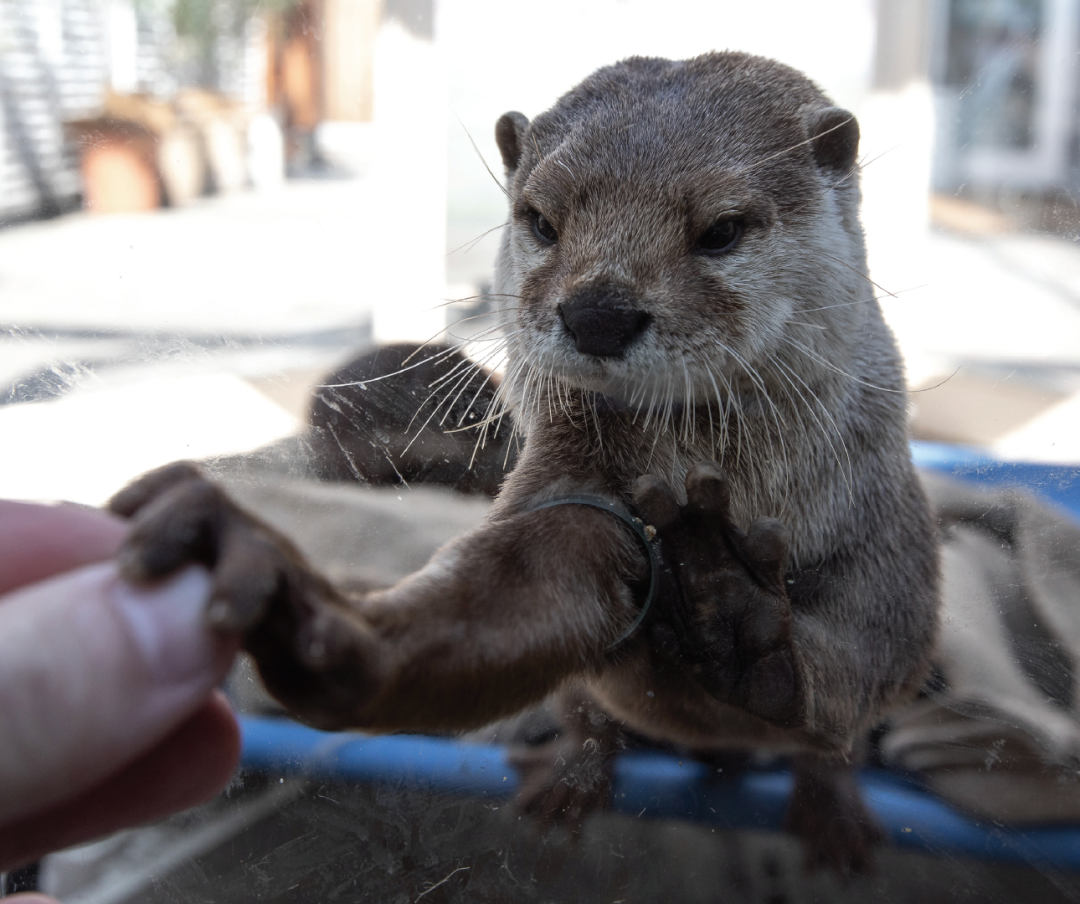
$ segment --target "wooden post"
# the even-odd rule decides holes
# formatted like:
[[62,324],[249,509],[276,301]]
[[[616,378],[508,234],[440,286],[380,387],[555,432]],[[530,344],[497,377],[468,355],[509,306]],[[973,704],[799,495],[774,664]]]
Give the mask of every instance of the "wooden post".
[[381,16],[381,0],[324,0],[323,67],[323,107],[325,120],[371,122],[373,115],[373,68],[375,40]]

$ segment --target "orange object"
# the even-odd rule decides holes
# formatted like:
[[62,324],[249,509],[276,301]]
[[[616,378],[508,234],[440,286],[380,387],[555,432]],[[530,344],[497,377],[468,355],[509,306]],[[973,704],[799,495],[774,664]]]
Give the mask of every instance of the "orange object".
[[156,161],[157,139],[148,129],[133,122],[103,118],[73,124],[81,154],[81,170],[84,186],[84,206],[92,211],[102,213],[147,211],[162,206],[162,189]]

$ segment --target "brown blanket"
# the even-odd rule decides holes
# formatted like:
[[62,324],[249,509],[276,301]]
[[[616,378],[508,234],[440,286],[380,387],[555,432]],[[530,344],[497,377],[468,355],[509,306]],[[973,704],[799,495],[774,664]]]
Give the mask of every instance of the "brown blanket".
[[1076,665],[1080,652],[1080,524],[1029,495],[1012,489],[990,489],[924,473],[924,482],[942,527],[943,615],[934,676],[919,699],[894,715],[881,745],[889,761],[919,774],[944,798],[981,816],[1007,823],[1080,821],[1080,733]]

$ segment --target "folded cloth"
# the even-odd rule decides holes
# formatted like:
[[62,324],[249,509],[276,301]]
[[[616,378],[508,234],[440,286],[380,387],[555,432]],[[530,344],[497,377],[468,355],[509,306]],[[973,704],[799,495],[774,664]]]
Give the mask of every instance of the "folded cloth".
[[887,761],[918,774],[943,798],[981,817],[1009,823],[1042,823],[1080,820],[1080,734],[1076,663],[1080,653],[1080,526],[1072,518],[1018,490],[989,488],[924,473],[923,480],[942,531],[943,610],[941,631],[934,659],[934,674],[918,699],[892,715],[880,745]]

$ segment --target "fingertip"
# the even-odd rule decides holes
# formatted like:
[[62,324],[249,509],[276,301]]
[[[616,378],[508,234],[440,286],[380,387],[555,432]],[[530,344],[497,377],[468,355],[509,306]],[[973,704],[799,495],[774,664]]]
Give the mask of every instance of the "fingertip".
[[686,478],[687,506],[704,514],[711,514],[727,517],[730,509],[730,489],[726,476],[715,462],[701,462],[692,467]]
[[192,693],[202,694],[221,677],[218,673],[223,658],[221,637],[208,629],[206,613],[212,587],[212,576],[199,566],[189,566],[167,580],[149,586],[133,585],[119,579],[107,588],[106,598],[113,611],[119,615],[142,661],[146,674],[160,687],[171,687],[192,683]]
[[104,561],[114,556],[126,533],[126,525],[117,518],[97,510],[71,504],[50,505],[4,500],[0,500],[0,594],[82,566]]
[[648,524],[662,530],[676,523],[679,517],[679,509],[677,501],[669,486],[662,480],[652,475],[643,475],[636,480],[632,487],[632,501],[640,517]]
[[788,529],[779,521],[771,518],[759,518],[752,523],[747,535],[746,547],[748,555],[753,559],[755,564],[769,579],[781,579],[786,568],[789,545]]
[[88,841],[130,826],[142,824],[198,805],[212,799],[228,784],[236,770],[241,754],[241,734],[237,720],[225,696],[216,689],[188,719],[150,750],[100,784],[67,801],[10,825],[0,826],[0,870],[28,863],[51,851]]
[[205,746],[208,753],[204,760],[202,787],[205,794],[204,800],[213,797],[231,778],[239,765],[242,752],[242,736],[239,723],[231,704],[223,691],[215,688],[202,708],[185,727],[197,745]]

